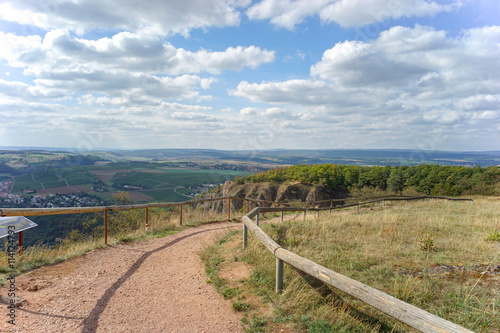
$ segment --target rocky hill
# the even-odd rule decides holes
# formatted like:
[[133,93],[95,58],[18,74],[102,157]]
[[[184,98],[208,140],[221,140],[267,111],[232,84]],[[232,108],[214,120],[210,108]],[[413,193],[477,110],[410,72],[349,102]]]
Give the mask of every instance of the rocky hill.
[[[297,182],[291,183],[284,183],[280,184],[264,182],[266,183],[249,183],[245,184],[227,183],[223,186],[209,193],[204,194],[202,199],[214,198],[224,196],[228,196],[240,198],[249,198],[259,200],[273,201],[286,203],[295,202],[309,202],[325,200],[346,198],[348,194],[347,190],[339,191],[335,191],[328,187],[321,184],[311,185],[305,185]],[[212,210],[217,212],[221,212],[226,209],[226,202],[217,201],[215,202],[208,202],[198,205],[197,208]],[[234,211],[242,209],[246,203],[242,201],[233,200],[230,208]],[[329,203],[325,203],[325,206],[329,206]]]

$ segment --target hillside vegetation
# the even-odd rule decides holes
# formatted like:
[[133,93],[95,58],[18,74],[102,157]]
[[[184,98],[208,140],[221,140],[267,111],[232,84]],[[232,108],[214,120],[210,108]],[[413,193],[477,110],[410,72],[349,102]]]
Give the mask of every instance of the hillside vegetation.
[[429,195],[446,195],[451,196],[479,194],[484,195],[500,195],[500,166],[491,166],[486,168],[480,167],[471,167],[430,165],[383,167],[376,166],[370,167],[347,165],[326,164],[310,165],[301,164],[287,167],[282,167],[236,179],[236,183],[240,184],[247,183],[274,182],[280,183],[285,182],[299,182],[305,184],[323,184],[335,190],[341,190],[345,189],[352,191],[369,188],[399,192],[406,190]]
[[[500,215],[498,211],[499,197],[474,197],[474,202],[459,202],[436,200],[411,202],[406,205],[402,202],[393,202],[383,210],[380,206],[364,209],[358,214],[351,210],[334,213],[322,212],[318,220],[315,213],[304,221],[301,214],[288,216],[288,221],[281,223],[279,218],[262,222],[261,228],[283,247],[304,257],[476,332],[498,332],[500,328],[498,285],[500,281],[500,260],[498,253],[500,242]],[[233,290],[235,306],[246,313],[244,320],[250,332],[271,332],[280,331],[311,332],[404,332],[413,331],[361,302],[333,288],[328,287],[285,264],[284,292],[280,295],[274,292],[276,258],[251,234],[247,249],[241,249],[241,232],[226,241],[226,247],[221,250],[231,254],[219,260],[218,266],[221,271],[242,261],[253,268],[248,278],[237,281],[228,281],[223,290]]]

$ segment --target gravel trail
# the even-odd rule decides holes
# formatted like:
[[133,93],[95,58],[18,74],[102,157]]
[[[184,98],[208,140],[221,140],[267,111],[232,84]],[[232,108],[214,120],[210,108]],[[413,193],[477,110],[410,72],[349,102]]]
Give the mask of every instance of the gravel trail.
[[206,332],[242,332],[239,315],[232,310],[231,302],[224,300],[207,280],[199,255],[202,250],[213,243],[224,233],[242,225],[224,222],[203,225],[199,227],[186,229],[176,234],[146,241],[119,245],[102,249],[50,266],[45,266],[16,278],[17,295],[27,300],[16,310],[16,326],[9,325],[5,302],[8,292],[7,285],[0,288],[2,300],[2,316],[0,324],[0,332]]

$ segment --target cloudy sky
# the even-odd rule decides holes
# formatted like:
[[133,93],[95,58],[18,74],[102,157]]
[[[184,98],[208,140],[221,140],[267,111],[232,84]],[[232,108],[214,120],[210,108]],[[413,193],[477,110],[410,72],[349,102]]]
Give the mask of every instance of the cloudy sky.
[[496,0],[209,0],[0,0],[0,146],[70,147],[80,149],[116,148],[131,149],[142,148],[289,149],[387,148],[441,150],[500,150],[500,3]]

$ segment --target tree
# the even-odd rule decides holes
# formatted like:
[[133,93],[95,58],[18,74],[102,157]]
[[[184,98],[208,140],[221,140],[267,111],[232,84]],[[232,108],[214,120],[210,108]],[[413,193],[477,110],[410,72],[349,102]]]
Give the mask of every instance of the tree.
[[390,190],[397,192],[402,192],[404,188],[405,181],[403,171],[401,168],[397,167],[393,168],[389,177],[387,180],[387,188]]
[[131,202],[129,193],[125,191],[122,191],[112,194],[113,198],[120,204],[122,205],[126,205],[130,203]]

